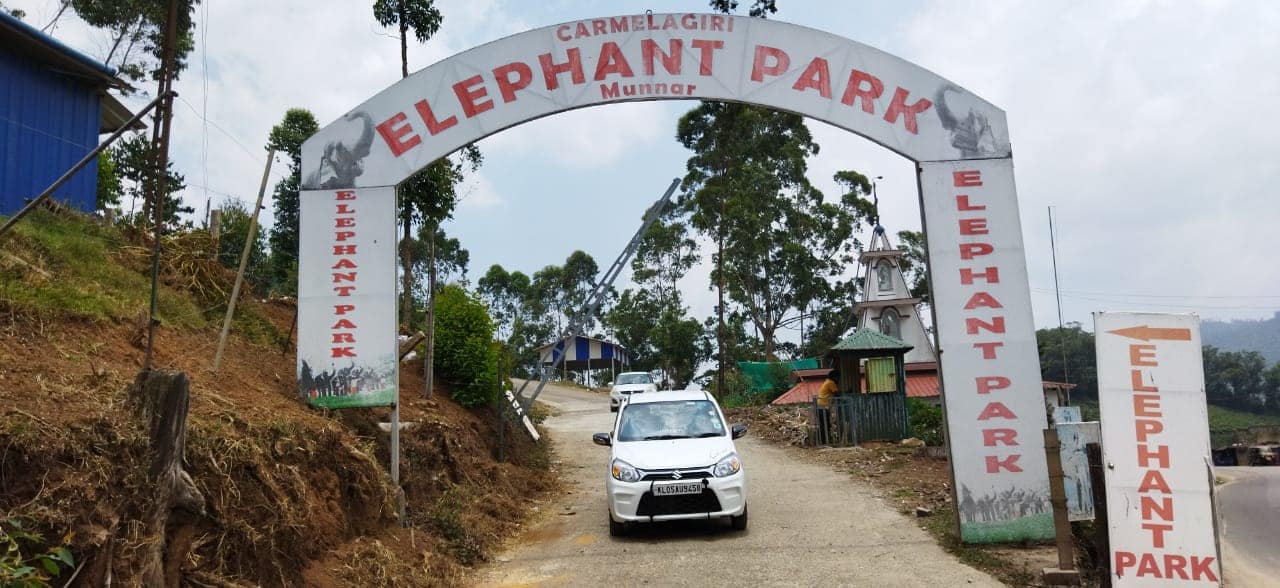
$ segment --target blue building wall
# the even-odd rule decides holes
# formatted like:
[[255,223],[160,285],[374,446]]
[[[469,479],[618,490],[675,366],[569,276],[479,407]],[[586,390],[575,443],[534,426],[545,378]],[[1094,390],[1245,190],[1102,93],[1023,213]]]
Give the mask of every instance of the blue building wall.
[[[27,199],[35,197],[97,145],[100,122],[100,99],[91,86],[72,77],[60,74],[0,47],[0,214],[9,215],[19,210]],[[93,161],[54,194],[56,199],[87,212],[95,210],[97,162]]]

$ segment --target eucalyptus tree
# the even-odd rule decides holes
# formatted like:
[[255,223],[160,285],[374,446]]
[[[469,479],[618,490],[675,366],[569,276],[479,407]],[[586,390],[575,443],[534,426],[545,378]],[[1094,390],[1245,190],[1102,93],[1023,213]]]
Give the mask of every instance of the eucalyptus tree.
[[[480,151],[473,145],[468,145],[456,155],[439,159],[401,184],[397,189],[402,233],[401,246],[402,297],[401,316],[408,329],[413,327],[414,267],[414,248],[413,227],[418,224],[429,225],[428,234],[434,234],[440,223],[450,218],[458,201],[457,184],[461,183],[468,171],[474,172],[483,163]],[[397,28],[399,40],[402,78],[409,76],[408,41],[410,34],[420,43],[427,43],[439,30],[443,23],[443,15],[433,0],[375,0],[373,7],[374,18],[381,26]],[[433,243],[429,240],[426,247],[428,278],[427,294],[434,292],[436,279],[436,261]],[[433,339],[432,321],[434,298],[429,295],[427,301],[428,313],[428,356],[432,355]]]

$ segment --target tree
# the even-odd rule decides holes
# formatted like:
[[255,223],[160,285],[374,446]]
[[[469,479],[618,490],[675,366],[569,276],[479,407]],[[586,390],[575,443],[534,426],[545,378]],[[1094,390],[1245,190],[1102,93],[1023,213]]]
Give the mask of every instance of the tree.
[[1277,407],[1275,389],[1268,390],[1266,362],[1259,353],[1252,351],[1233,352],[1220,350],[1212,346],[1203,346],[1203,361],[1206,384],[1206,396],[1208,403],[1249,412],[1260,413]]
[[269,265],[270,282],[272,287],[285,293],[293,294],[297,292],[296,276],[299,246],[299,219],[301,172],[301,149],[304,142],[319,130],[318,122],[310,111],[302,108],[292,108],[287,110],[282,120],[271,129],[266,148],[289,156],[289,173],[276,184],[273,191],[274,207],[274,221],[269,238],[271,254]]
[[1267,395],[1266,409],[1269,414],[1280,414],[1280,362],[1277,362],[1269,369],[1264,374],[1265,387]]
[[[147,196],[148,183],[153,175],[156,158],[150,139],[143,133],[134,133],[124,137],[110,150],[114,160],[112,164],[120,181],[121,188],[120,195],[130,197],[130,215],[133,221],[145,224],[152,218],[150,200]],[[185,177],[174,170],[172,161],[168,163],[166,190],[162,212],[166,228],[174,228],[182,224],[179,214],[194,214],[194,208],[182,204],[181,199],[175,195],[185,188]],[[143,200],[143,209],[135,215],[133,215],[138,198]]]
[[2,2],[0,2],[0,11],[4,11],[8,13],[12,16],[19,19],[24,19],[26,15],[25,11],[15,8],[9,8]]
[[674,305],[679,303],[679,290],[678,283],[699,261],[697,242],[689,236],[687,224],[673,219],[658,219],[648,229],[642,237],[632,261],[632,279],[638,284],[642,284],[657,295],[657,299],[665,304]]
[[[410,245],[414,262],[414,268],[418,275],[430,272],[431,259],[435,260],[434,269],[439,274],[435,291],[438,293],[442,284],[455,281],[465,286],[469,259],[469,251],[462,247],[458,239],[449,237],[443,229],[437,227],[432,235],[431,231],[432,225],[423,224],[419,227],[417,236]],[[430,295],[427,290],[428,284],[414,281],[414,290],[415,308],[426,308]]]
[[1040,359],[1042,379],[1046,381],[1067,382],[1077,385],[1072,394],[1073,398],[1097,399],[1098,395],[1095,343],[1094,334],[1083,330],[1079,323],[1072,322],[1061,328],[1041,329],[1036,332],[1037,345]]
[[710,350],[705,331],[699,321],[689,317],[677,284],[698,261],[697,244],[689,235],[686,223],[674,218],[656,220],[643,235],[632,263],[632,279],[640,288],[625,291],[605,316],[603,321],[622,345],[630,350],[633,368],[647,370],[662,369],[665,386],[682,387],[693,377],[693,370],[709,356]]
[[853,232],[859,220],[865,218],[865,178],[855,172],[843,172],[851,188],[835,202],[829,202],[807,181],[805,159],[819,150],[801,116],[737,104],[703,103],[680,119],[676,138],[692,151],[684,184],[686,189],[679,202],[694,228],[718,242],[713,275],[717,287],[743,309],[763,346],[763,358],[773,357],[777,330],[815,302],[827,302],[838,289],[831,282],[855,261]]
[[902,271],[912,297],[921,298],[924,303],[929,304],[931,299],[929,287],[926,248],[923,233],[918,231],[901,230],[897,233],[900,248],[905,251],[900,260]]
[[456,284],[443,287],[438,297],[440,348],[434,359],[442,379],[453,385],[453,399],[466,408],[474,408],[489,405],[497,394],[499,349],[493,338],[494,326],[483,303]]
[[656,297],[646,289],[626,289],[604,315],[603,322],[612,334],[613,340],[630,352],[631,368],[638,371],[650,371],[660,366],[660,355],[653,336],[656,322],[662,311]]
[[[435,231],[444,220],[450,219],[458,201],[457,185],[464,181],[466,172],[478,170],[483,158],[475,145],[463,147],[457,156],[441,158],[405,181],[397,189],[400,213],[400,225],[403,232],[401,243],[401,269],[403,298],[401,312],[407,328],[412,328],[412,294],[416,288],[414,279],[415,255],[412,236],[413,226],[423,224],[428,232]],[[436,282],[435,252],[428,241],[426,264],[429,285]]]
[[[223,266],[234,269],[238,268],[251,221],[251,209],[241,201],[228,198],[220,206],[221,211],[217,259]],[[266,250],[266,238],[261,231],[255,231],[255,239],[250,245],[249,261],[246,270],[246,280],[251,284],[263,286],[269,283],[269,257]]]
[[526,318],[525,303],[530,285],[530,279],[524,274],[518,271],[507,272],[501,265],[493,264],[477,283],[477,291],[480,297],[486,304],[495,320],[500,339],[511,342],[510,338],[518,323]]
[[122,190],[121,179],[117,171],[116,160],[113,156],[113,148],[109,148],[99,153],[97,167],[96,210],[118,209],[121,202]]
[[[748,13],[752,17],[758,17],[763,18],[770,14],[777,13],[776,0],[754,0]],[[739,5],[738,0],[711,0],[710,5],[716,11],[728,14],[736,11]]]
[[576,318],[580,321],[580,334],[584,334],[594,329],[598,318],[593,315],[585,315],[587,300],[594,288],[599,271],[598,265],[591,255],[576,249],[566,260],[562,269],[560,289],[563,293],[564,304],[562,311],[567,321]]
[[376,0],[373,6],[375,20],[384,27],[396,26],[398,29],[401,53],[402,77],[408,77],[407,48],[408,33],[412,32],[419,43],[426,43],[439,29],[443,20],[443,16],[434,4],[434,0]]
[[[117,70],[117,75],[132,84],[138,84],[150,77],[157,80],[161,63],[169,3],[150,0],[63,0],[60,9],[49,26],[53,25],[69,7],[88,25],[106,31],[109,37],[105,55],[96,56],[105,64]],[[186,67],[186,57],[194,48],[192,11],[200,0],[180,0],[176,25],[177,37],[174,47],[174,78]],[[125,88],[125,94],[132,93],[134,88]]]
[[488,306],[497,326],[500,339],[506,342],[505,348],[508,355],[507,363],[514,371],[528,375],[535,375],[538,359],[535,349],[552,338],[552,329],[544,319],[548,305],[536,292],[531,278],[519,271],[507,272],[502,266],[495,264],[477,282],[478,292],[481,298]]

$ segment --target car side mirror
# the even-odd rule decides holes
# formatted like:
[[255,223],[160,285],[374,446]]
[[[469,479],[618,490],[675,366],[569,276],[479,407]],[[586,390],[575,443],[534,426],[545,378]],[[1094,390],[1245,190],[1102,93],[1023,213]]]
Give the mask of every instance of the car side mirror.
[[736,423],[731,426],[732,439],[737,439],[743,437],[747,432],[748,428],[747,424],[743,423]]
[[593,442],[598,445],[605,446],[611,446],[611,437],[610,433],[595,433],[592,437]]

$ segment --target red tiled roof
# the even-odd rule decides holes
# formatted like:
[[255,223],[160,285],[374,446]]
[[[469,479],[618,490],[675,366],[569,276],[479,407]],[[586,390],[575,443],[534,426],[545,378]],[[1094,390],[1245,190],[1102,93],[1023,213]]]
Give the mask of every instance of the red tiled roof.
[[906,395],[910,398],[927,398],[939,396],[938,378],[936,372],[927,372],[929,373],[907,374],[906,380]]
[[818,393],[823,383],[823,380],[805,380],[798,383],[785,393],[773,401],[771,404],[778,405],[806,403],[811,403]]

